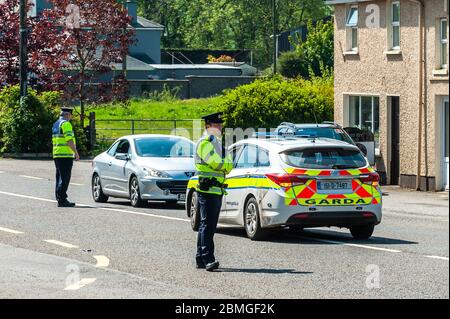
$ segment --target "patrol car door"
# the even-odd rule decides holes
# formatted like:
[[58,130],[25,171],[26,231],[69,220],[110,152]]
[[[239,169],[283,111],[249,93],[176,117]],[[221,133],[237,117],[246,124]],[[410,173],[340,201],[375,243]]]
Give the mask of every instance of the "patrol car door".
[[128,180],[126,172],[126,167],[128,163],[127,155],[129,156],[130,145],[128,140],[122,140],[119,145],[116,151],[115,155],[111,160],[109,167],[109,175],[111,179],[112,190],[121,196],[127,197],[129,193],[128,184]]
[[257,167],[257,147],[254,145],[245,144],[237,157],[234,168],[230,174],[228,175],[227,182],[229,186],[226,197],[227,217],[230,218],[237,218],[243,207],[243,200],[245,197],[251,190],[249,183],[249,177],[255,174]]

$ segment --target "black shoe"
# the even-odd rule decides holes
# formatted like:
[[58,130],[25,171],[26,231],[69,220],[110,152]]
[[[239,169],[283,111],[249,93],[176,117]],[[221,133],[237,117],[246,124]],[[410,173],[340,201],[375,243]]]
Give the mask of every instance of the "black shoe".
[[58,207],[74,207],[77,205],[74,203],[72,203],[66,200],[67,201],[62,202],[58,202]]
[[210,272],[215,270],[219,268],[219,262],[217,261],[212,262],[205,265],[207,266],[205,267],[207,271],[211,271]]
[[206,268],[205,264],[203,264],[197,263],[196,266],[197,269],[205,269]]

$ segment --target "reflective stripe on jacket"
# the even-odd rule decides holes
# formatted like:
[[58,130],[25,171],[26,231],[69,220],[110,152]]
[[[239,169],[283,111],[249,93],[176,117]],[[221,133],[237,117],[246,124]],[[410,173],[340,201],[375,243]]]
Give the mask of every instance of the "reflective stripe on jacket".
[[[215,178],[220,183],[224,183],[226,174],[228,174],[232,169],[232,159],[230,155],[225,156],[220,140],[213,136],[204,136],[199,141],[196,146],[195,159],[195,163],[199,178]],[[223,195],[223,190],[218,187],[213,187],[208,191],[202,191],[197,186],[197,191],[207,193]]]
[[75,154],[72,149],[68,145],[68,141],[73,141],[76,146],[76,140],[74,134],[73,128],[70,122],[60,117],[54,124],[52,130],[53,155],[53,158],[75,158]]

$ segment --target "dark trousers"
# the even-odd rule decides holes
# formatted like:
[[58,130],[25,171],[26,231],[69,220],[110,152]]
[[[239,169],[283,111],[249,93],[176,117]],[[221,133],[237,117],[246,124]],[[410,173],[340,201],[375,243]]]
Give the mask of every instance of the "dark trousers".
[[222,203],[222,195],[209,194],[198,192],[198,203],[200,211],[200,223],[198,232],[196,260],[198,264],[207,264],[215,261],[214,250],[214,243],[213,238],[216,230]]
[[55,196],[58,202],[61,203],[67,200],[67,192],[71,177],[71,173],[73,165],[73,158],[57,158],[54,159],[56,170],[56,179],[55,192]]

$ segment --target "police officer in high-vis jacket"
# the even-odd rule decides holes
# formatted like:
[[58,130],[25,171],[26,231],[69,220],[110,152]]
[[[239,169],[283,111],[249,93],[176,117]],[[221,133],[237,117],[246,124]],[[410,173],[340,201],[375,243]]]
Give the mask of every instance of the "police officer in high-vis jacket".
[[204,117],[206,130],[204,135],[198,142],[196,146],[195,160],[199,178],[197,189],[200,214],[200,223],[198,232],[196,262],[198,268],[206,269],[208,271],[213,271],[219,267],[219,262],[215,260],[213,236],[216,230],[222,203],[222,198],[225,193],[225,177],[232,169],[232,159],[230,155],[226,155],[222,143],[222,113],[216,113]]
[[73,165],[73,160],[79,161],[79,155],[76,148],[76,141],[72,125],[70,121],[72,118],[72,108],[61,108],[60,118],[54,123],[52,130],[53,156],[56,168],[56,178],[55,195],[58,202],[58,207],[73,207],[76,205],[67,200],[67,192],[71,177],[71,173]]

